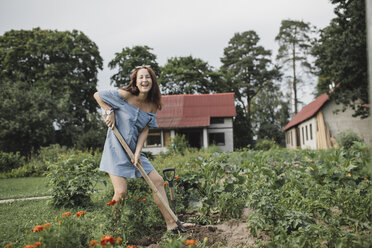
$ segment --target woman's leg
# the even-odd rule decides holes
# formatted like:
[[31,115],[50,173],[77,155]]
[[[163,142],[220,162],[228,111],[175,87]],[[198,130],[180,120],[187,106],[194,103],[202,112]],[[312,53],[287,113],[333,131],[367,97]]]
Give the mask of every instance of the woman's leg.
[[[166,193],[164,187],[164,181],[163,179],[156,170],[152,170],[148,175],[161,195],[167,205],[169,205]],[[171,230],[177,227],[177,224],[169,214],[165,207],[161,204],[160,200],[156,193],[153,192],[153,197],[155,202],[163,216],[165,220],[167,226],[167,230]]]
[[111,180],[114,188],[114,195],[112,199],[121,202],[119,203],[123,203],[125,198],[127,194],[127,182],[126,178],[110,174],[109,175]]
[[[162,214],[165,220],[167,226],[167,230],[172,230],[178,227],[177,226],[177,225],[173,218],[170,215],[166,209],[161,203],[160,201],[161,201],[157,195],[158,194],[153,193],[153,197],[155,202]],[[155,185],[167,205],[169,206],[169,205],[166,193],[164,187],[164,181],[163,179],[155,169],[148,174],[150,178]],[[193,227],[196,225],[189,223],[183,223],[184,227],[188,228],[189,227]]]

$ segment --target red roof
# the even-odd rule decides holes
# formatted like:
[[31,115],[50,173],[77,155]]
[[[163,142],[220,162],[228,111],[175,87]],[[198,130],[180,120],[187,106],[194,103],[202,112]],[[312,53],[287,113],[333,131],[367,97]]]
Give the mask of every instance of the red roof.
[[310,118],[318,112],[319,110],[329,98],[327,94],[325,92],[313,101],[301,109],[301,111],[296,114],[292,119],[283,129],[284,131]]
[[236,116],[236,111],[234,101],[234,93],[220,93],[216,94],[185,95],[172,95],[162,96],[162,101],[163,105],[162,109],[157,112],[157,121],[159,128],[169,128],[192,127],[204,127],[210,125],[210,117],[231,117]]

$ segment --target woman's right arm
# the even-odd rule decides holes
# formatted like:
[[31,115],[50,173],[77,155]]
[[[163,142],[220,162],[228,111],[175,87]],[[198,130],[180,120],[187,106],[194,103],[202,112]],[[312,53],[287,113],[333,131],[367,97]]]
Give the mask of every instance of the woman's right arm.
[[[97,102],[104,111],[104,112],[109,111],[107,110],[112,110],[113,108],[103,101],[99,95],[99,94],[97,91],[93,96]],[[108,116],[105,112],[104,116],[105,121],[107,126],[113,129],[115,125],[115,118],[114,111],[112,111]]]

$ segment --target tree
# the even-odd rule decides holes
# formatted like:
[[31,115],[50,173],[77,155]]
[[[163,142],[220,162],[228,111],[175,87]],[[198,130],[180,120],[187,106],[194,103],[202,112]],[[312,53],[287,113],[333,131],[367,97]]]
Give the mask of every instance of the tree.
[[369,103],[368,94],[367,59],[366,30],[365,1],[355,0],[332,0],[331,2],[336,5],[335,10],[336,17],[332,19],[330,25],[321,30],[320,37],[313,49],[313,53],[316,58],[315,64],[318,69],[317,73],[319,77],[317,86],[318,94],[328,93],[331,99],[334,99],[336,103],[344,105],[343,110],[350,106],[354,111],[354,116],[359,116],[363,118],[369,116],[369,110],[365,105]]
[[161,85],[162,92],[166,94],[207,94],[212,93],[219,92],[219,88],[218,85],[221,81],[221,75],[217,72],[214,71],[212,67],[208,65],[208,63],[198,58],[194,58],[191,56],[186,57],[175,57],[167,60],[167,64],[163,67],[161,67],[161,72],[160,76],[159,81]]
[[40,146],[46,145],[52,143],[55,137],[54,133],[53,122],[56,116],[51,107],[53,105],[51,91],[39,89],[34,87],[30,87],[29,83],[20,81],[14,82],[1,80],[0,87],[0,113],[0,150],[7,152],[21,152],[22,155],[29,155],[33,149],[38,150]]
[[253,30],[241,33],[236,33],[230,41],[228,46],[224,50],[224,56],[221,60],[222,64],[221,71],[227,76],[226,85],[231,87],[231,91],[235,92],[235,95],[237,99],[242,106],[243,112],[248,119],[250,118],[251,104],[254,97],[265,87],[270,87],[273,80],[281,78],[278,68],[271,68],[271,52],[258,45],[259,37]]
[[122,87],[125,85],[129,84],[130,80],[130,76],[133,70],[137,66],[146,65],[150,65],[157,75],[159,77],[159,67],[156,61],[156,55],[151,52],[152,48],[145,46],[135,46],[131,48],[127,47],[123,48],[120,53],[115,53],[115,58],[108,64],[110,69],[116,69],[119,71],[111,77],[111,84],[117,87]]
[[252,119],[252,124],[254,127],[254,133],[257,139],[265,139],[274,140],[278,144],[285,146],[284,133],[282,129],[288,122],[290,116],[289,113],[288,102],[284,101],[284,96],[280,89],[280,85],[274,85],[269,89],[265,89],[260,92],[255,99],[253,104]]
[[253,30],[241,33],[236,33],[230,41],[228,46],[224,50],[224,57],[221,59],[222,65],[220,69],[224,76],[224,85],[225,91],[231,91],[235,93],[235,97],[239,104],[236,107],[237,111],[237,115],[234,120],[234,145],[239,148],[244,147],[253,143],[250,115],[251,115],[251,104],[254,98],[262,89],[271,87],[272,81],[281,77],[279,70],[271,64],[271,52],[258,45],[259,37]]
[[[44,110],[48,112],[48,117],[41,117],[46,124],[40,124],[41,127],[48,126],[48,131],[52,126],[54,131],[47,134],[41,134],[37,141],[33,142],[33,146],[37,147],[53,141],[61,144],[70,146],[74,145],[76,139],[85,129],[85,125],[89,114],[97,111],[96,103],[92,96],[96,90],[98,69],[102,69],[102,59],[99,54],[98,47],[83,33],[75,30],[62,32],[36,28],[31,30],[14,30],[6,32],[0,39],[0,82],[2,90],[9,90],[12,94],[4,95],[3,101],[11,101],[13,105],[28,102],[34,109],[35,115],[40,115]],[[27,127],[20,120],[15,118],[19,122],[14,124],[12,132],[21,135],[22,132],[30,132],[36,129],[20,130]],[[21,107],[14,107],[18,110],[12,114],[19,116],[27,116],[31,114],[27,108]],[[27,96],[26,91],[30,91],[29,99],[25,99],[14,91],[18,91]],[[0,116],[5,116],[9,109],[2,107]],[[9,140],[0,140],[6,144]],[[45,104],[41,104],[43,96]],[[20,102],[15,104],[15,100]],[[28,150],[33,149],[29,146]]]
[[302,21],[288,20],[282,20],[280,30],[275,39],[279,44],[280,46],[278,51],[277,60],[279,60],[284,67],[289,65],[292,71],[291,82],[291,90],[293,92],[294,111],[296,115],[298,112],[298,99],[297,90],[298,84],[301,80],[298,74],[298,64],[304,69],[311,70],[311,64],[307,61],[311,50],[311,44],[312,40],[310,34],[313,32],[309,23],[306,23]]

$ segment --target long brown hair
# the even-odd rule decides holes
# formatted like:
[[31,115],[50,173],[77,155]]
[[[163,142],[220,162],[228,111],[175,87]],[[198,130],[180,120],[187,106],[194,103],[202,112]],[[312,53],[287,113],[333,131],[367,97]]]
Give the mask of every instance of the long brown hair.
[[162,108],[161,95],[156,75],[154,71],[150,67],[146,66],[141,66],[135,68],[130,77],[130,81],[129,85],[121,89],[128,91],[137,96],[139,95],[139,90],[137,86],[136,85],[137,78],[137,74],[140,69],[146,69],[149,73],[151,77],[152,81],[152,86],[146,100],[155,104],[159,110]]

